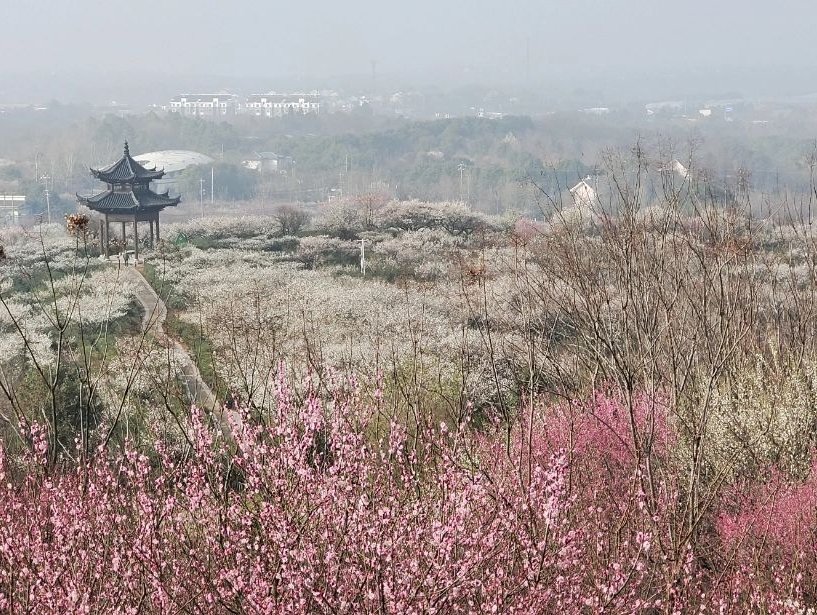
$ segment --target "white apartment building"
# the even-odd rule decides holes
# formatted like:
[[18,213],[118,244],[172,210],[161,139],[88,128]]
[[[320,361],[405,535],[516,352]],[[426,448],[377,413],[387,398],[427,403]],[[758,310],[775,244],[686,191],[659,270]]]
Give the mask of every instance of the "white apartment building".
[[321,110],[321,98],[315,95],[293,94],[257,94],[249,97],[245,105],[245,112],[252,115],[271,117],[281,117],[288,114],[318,114]]
[[206,117],[233,116],[239,111],[239,104],[236,96],[229,94],[185,94],[173,98],[170,103],[170,111],[188,116]]

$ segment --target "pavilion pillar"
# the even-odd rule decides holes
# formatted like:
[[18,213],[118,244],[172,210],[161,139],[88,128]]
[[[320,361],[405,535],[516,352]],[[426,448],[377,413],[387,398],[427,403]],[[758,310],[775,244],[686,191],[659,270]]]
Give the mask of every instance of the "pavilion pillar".
[[150,221],[149,219],[150,229],[150,246],[152,250],[154,247],[154,221],[152,218]]
[[123,221],[121,224],[122,247],[122,253],[123,255],[126,250],[126,223]]
[[104,235],[104,222],[102,218],[98,219],[99,237],[99,244],[100,254],[104,253],[104,244],[105,240]]
[[134,243],[135,251],[134,266],[138,260],[139,255],[138,234],[138,222],[135,217],[133,222],[134,238]]
[[155,220],[155,227],[156,227],[155,231],[156,235],[156,241],[158,242],[160,241],[159,222],[159,216],[157,212]]
[[104,216],[104,251],[106,258],[109,257],[109,245],[110,233],[109,222],[107,212]]

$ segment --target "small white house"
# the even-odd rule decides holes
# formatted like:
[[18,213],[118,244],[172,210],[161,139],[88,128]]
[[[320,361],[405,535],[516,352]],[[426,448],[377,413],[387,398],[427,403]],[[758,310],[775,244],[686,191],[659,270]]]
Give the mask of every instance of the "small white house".
[[285,173],[291,170],[293,165],[293,160],[291,156],[286,156],[271,152],[256,152],[253,158],[243,160],[242,164],[245,168],[262,172],[274,172]]
[[675,174],[683,180],[689,180],[691,176],[690,172],[686,166],[676,159],[673,159],[672,161],[660,167],[659,169],[662,173]]
[[591,179],[589,176],[582,180],[569,190],[576,207],[587,209],[592,209],[598,201],[596,190],[588,183]]

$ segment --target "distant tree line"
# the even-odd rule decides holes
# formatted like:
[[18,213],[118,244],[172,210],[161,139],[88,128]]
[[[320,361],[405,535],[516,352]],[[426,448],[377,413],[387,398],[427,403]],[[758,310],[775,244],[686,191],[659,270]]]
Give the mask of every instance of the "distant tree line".
[[[576,113],[540,117],[466,118],[425,121],[361,114],[270,119],[244,116],[221,122],[156,113],[128,116],[95,116],[90,108],[55,106],[43,112],[15,111],[0,116],[0,157],[12,163],[0,168],[0,192],[22,192],[33,209],[42,208],[46,175],[53,196],[52,208],[72,207],[72,193],[95,188],[87,168],[113,161],[120,153],[123,139],[129,139],[134,152],[190,148],[218,159],[216,198],[228,200],[258,199],[275,202],[317,201],[383,190],[400,199],[467,201],[474,208],[487,212],[530,211],[540,188],[552,193],[596,172],[605,149],[632,143],[634,133],[664,144],[685,162],[692,152],[711,175],[710,184],[735,184],[744,171],[752,189],[770,193],[786,189],[809,190],[809,160],[814,145],[806,136],[811,128],[817,134],[815,121],[795,128],[791,121],[753,133],[736,124],[708,124],[705,140],[698,126],[665,121],[659,127],[637,116],[592,117]],[[255,172],[241,164],[261,152],[275,152],[293,162],[282,172]],[[182,191],[198,198],[200,178],[210,170],[190,168],[182,178]]]

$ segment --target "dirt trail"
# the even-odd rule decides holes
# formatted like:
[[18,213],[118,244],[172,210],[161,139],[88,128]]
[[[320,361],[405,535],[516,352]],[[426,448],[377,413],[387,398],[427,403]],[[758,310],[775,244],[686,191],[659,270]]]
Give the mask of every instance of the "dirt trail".
[[168,336],[164,330],[164,323],[167,316],[167,310],[165,305],[139,270],[133,267],[123,267],[121,276],[135,286],[135,296],[144,309],[144,313],[142,321],[142,330],[150,332],[161,343],[172,347],[181,364],[181,369],[178,375],[185,387],[191,403],[203,409],[214,411],[220,409],[215,396],[203,379],[196,365],[185,348],[176,340]]

